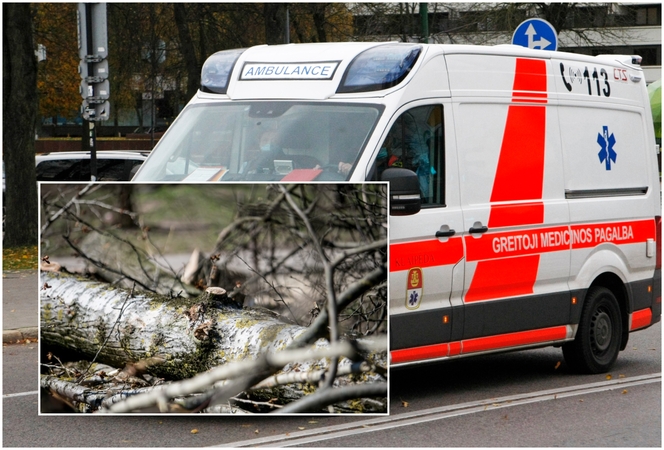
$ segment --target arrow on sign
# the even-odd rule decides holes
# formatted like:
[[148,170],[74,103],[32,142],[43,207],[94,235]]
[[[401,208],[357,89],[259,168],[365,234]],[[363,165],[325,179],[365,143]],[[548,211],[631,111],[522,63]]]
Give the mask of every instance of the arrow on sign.
[[529,24],[525,34],[527,35],[528,39],[528,48],[532,49],[539,48],[543,50],[547,48],[551,43],[551,42],[546,39],[542,37],[537,41],[535,41],[535,37],[537,33],[533,25]]

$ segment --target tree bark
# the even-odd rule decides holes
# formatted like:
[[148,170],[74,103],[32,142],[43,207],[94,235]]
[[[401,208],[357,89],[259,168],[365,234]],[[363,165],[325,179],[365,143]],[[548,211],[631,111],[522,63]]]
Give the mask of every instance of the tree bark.
[[38,240],[38,207],[35,165],[35,125],[37,118],[38,99],[37,94],[37,64],[32,34],[33,30],[30,3],[3,3],[3,158],[6,174],[6,216],[4,230],[4,247],[13,247],[36,245]]
[[[72,349],[92,361],[120,368],[132,363],[142,366],[147,373],[170,380],[196,379],[227,367],[230,372],[235,364],[245,364],[273,355],[278,356],[308,329],[288,323],[271,311],[255,308],[240,308],[219,288],[210,288],[201,296],[191,299],[174,299],[134,292],[66,273],[41,271],[41,347]],[[256,386],[255,373],[239,373],[251,381],[245,386],[252,387],[252,398],[267,402],[276,397],[283,404],[299,400],[316,390],[316,381],[323,378],[329,359],[318,357],[306,362],[306,357],[301,360],[277,363],[277,367],[284,367],[278,375],[264,379]],[[42,386],[62,397],[70,395],[69,399],[79,411],[89,412],[104,406],[111,409],[113,403],[124,395],[116,390],[106,396],[107,388],[84,387],[46,375],[42,375]],[[341,376],[335,382],[336,387],[346,387],[358,384],[385,384],[386,352],[380,351],[367,356],[360,370],[360,361],[344,359],[340,365]],[[343,410],[361,412],[378,412],[386,410],[386,395],[380,398],[346,402]],[[218,413],[220,402],[203,405]],[[313,347],[327,347],[327,341],[319,339]],[[247,389],[243,388],[225,394],[227,398]],[[212,380],[216,385],[220,378]],[[169,409],[165,412],[179,412]]]
[[155,365],[152,371],[155,375],[172,379],[188,378],[218,365],[254,358],[263,352],[281,350],[306,329],[287,323],[269,311],[261,309],[240,309],[230,300],[208,293],[193,299],[172,299],[114,288],[102,283],[63,273],[41,272],[41,336],[43,344],[73,348],[92,358],[98,353],[97,361],[116,366],[151,358],[162,358],[164,363]]
[[[199,5],[195,4],[174,3],[173,7],[174,15],[174,20],[178,31],[178,35],[181,43],[181,49],[184,60],[186,64],[187,84],[186,101],[188,102],[196,93],[200,85],[200,76],[202,65],[197,58],[193,41],[187,18],[187,13],[192,7],[197,14],[199,10]],[[206,58],[210,55],[201,55],[201,60]],[[200,22],[203,18],[198,17]]]
[[266,41],[268,45],[282,44],[286,43],[286,30],[285,32],[287,5],[284,3],[265,3],[263,12],[264,18]]

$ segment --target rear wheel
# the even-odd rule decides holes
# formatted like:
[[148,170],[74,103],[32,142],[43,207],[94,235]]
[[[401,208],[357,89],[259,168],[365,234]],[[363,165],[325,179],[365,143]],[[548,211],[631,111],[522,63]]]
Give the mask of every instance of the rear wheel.
[[609,289],[602,287],[597,287],[590,290],[585,302],[575,340],[563,346],[563,352],[566,362],[574,370],[585,373],[603,373],[609,371],[615,362],[619,353],[622,330],[622,324],[619,305],[615,296]]

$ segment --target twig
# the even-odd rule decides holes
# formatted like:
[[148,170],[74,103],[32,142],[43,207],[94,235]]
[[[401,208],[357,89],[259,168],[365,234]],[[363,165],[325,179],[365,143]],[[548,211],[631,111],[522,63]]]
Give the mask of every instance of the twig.
[[[338,297],[339,301],[339,308],[343,309],[349,304],[364,293],[384,281],[387,274],[387,269],[385,264],[375,269],[360,280],[351,285]],[[326,309],[322,309],[314,321],[298,339],[290,344],[288,348],[295,348],[309,344],[322,336],[328,321],[328,313]]]
[[[284,186],[279,186],[279,188],[291,207],[304,223],[307,229],[314,247],[319,254],[323,263],[326,283],[327,298],[327,307],[329,319],[330,339],[332,343],[336,342],[339,338],[336,296],[334,285],[334,266],[331,265],[325,253],[308,217],[299,207]],[[333,382],[336,377],[336,373],[338,362],[338,358],[332,357],[332,361],[329,367],[329,374],[324,383],[325,388],[331,387]]]
[[330,405],[342,401],[364,397],[387,397],[387,383],[374,383],[376,384],[356,385],[352,385],[341,388],[320,390],[296,402],[288,404],[284,408],[274,411],[273,414],[299,413],[306,412],[314,412],[327,405]]
[[238,255],[235,256],[246,265],[249,269],[249,270],[253,272],[259,277],[267,284],[268,284],[273,291],[278,295],[281,301],[287,309],[297,325],[300,325],[297,319],[281,294],[273,284],[269,281],[267,279],[264,275],[260,273],[252,267]]
[[90,190],[96,186],[94,183],[88,184],[80,191],[73,197],[59,210],[47,219],[46,223],[42,226],[41,233],[42,234],[49,228],[52,223],[56,220],[74,204],[76,203],[78,199],[87,194]]
[[111,268],[107,266],[102,262],[96,260],[92,258],[87,255],[70,240],[67,236],[63,236],[63,238],[68,244],[73,249],[82,257],[92,263],[97,267],[102,268],[111,272],[122,276],[130,280],[144,288],[146,291],[155,292],[154,290],[146,285],[140,281],[126,274],[121,271]]
[[[327,347],[311,351],[299,349],[264,355],[255,360],[249,361],[240,361],[236,363],[216,367],[189,379],[165,385],[160,389],[155,389],[147,393],[130,397],[125,401],[114,405],[110,408],[110,412],[119,413],[136,411],[167,401],[167,399],[204,391],[216,382],[224,379],[241,378],[249,374],[261,374],[270,368],[279,368],[293,361],[308,359],[319,359],[336,356],[345,356],[353,359],[357,354],[356,348],[348,342],[338,342]],[[225,392],[235,390],[231,397],[244,389],[236,390],[236,386],[232,384],[224,387]],[[242,378],[239,382],[245,382]]]

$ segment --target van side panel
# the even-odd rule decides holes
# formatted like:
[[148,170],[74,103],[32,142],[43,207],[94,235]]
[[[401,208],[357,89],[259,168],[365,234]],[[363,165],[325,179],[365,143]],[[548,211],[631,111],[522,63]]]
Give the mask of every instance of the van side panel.
[[656,238],[655,219],[657,214],[656,201],[660,197],[648,153],[655,151],[646,144],[647,130],[642,112],[630,106],[599,104],[587,102],[583,105],[566,102],[559,107],[565,162],[565,192],[569,202],[572,237],[572,251],[570,288],[575,289],[586,288],[603,272],[615,273],[626,286],[628,297],[624,309],[627,314],[649,307],[653,302],[646,285],[653,286],[655,253],[648,255],[647,244]]
[[[467,94],[465,71],[471,70],[473,57],[453,55],[448,60],[453,95],[460,167],[466,250],[466,277],[464,339],[563,325],[570,322],[571,304],[567,284],[569,273],[569,244],[564,238],[569,217],[562,187],[562,162],[556,110],[549,103],[547,90],[554,84],[550,78],[547,59],[505,58],[494,61],[489,58],[477,58],[474,70],[490,80],[495,78],[509,84],[510,88],[496,83],[485,83],[486,92],[473,92],[474,96],[455,97],[457,90]],[[478,224],[485,225],[489,229],[483,234],[469,233],[470,229]],[[509,73],[512,79],[502,79]]]

